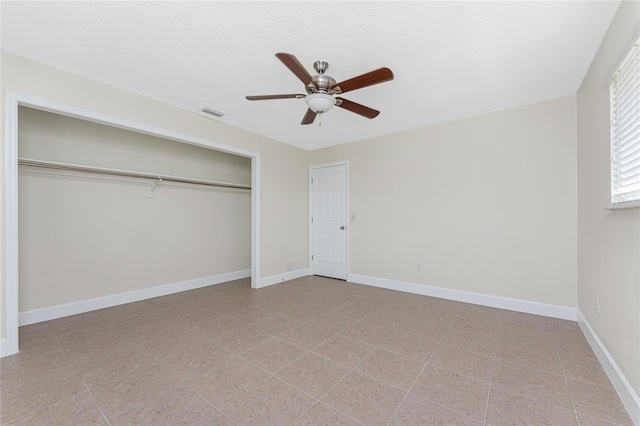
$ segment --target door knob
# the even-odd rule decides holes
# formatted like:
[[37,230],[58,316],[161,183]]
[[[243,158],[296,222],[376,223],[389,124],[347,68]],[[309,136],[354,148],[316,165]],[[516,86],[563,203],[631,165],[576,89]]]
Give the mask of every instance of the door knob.
[[341,226],[340,229],[343,230],[345,229],[345,226]]

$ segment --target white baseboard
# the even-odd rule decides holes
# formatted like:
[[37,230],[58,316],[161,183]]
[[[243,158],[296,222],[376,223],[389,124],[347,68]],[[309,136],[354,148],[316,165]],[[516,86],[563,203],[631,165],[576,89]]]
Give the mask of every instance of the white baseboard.
[[4,357],[10,354],[8,352],[6,349],[6,339],[0,339],[0,358]]
[[303,277],[309,275],[309,268],[305,268],[297,270],[262,278],[260,279],[258,288],[261,288],[287,281]]
[[39,309],[19,313],[19,326],[27,325],[59,318],[100,309],[180,292],[240,279],[251,277],[251,269],[244,270],[227,273],[149,288],[95,298]]
[[348,279],[350,282],[417,294],[469,303],[550,317],[575,321],[577,318],[577,309],[569,307],[495,296],[431,286],[385,279],[361,275],[351,274]]
[[578,316],[577,321],[598,359],[621,399],[631,418],[635,425],[640,425],[640,398],[624,375],[611,355],[603,344],[582,313],[578,311]]

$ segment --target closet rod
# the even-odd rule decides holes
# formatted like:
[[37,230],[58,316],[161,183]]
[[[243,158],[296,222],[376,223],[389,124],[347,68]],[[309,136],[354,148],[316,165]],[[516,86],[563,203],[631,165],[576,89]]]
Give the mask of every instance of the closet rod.
[[18,158],[18,164],[24,166],[87,173],[136,178],[151,179],[172,182],[203,185],[239,189],[251,189],[251,185],[239,184],[215,181],[196,179],[181,177],[129,171],[71,164],[30,159],[26,158]]

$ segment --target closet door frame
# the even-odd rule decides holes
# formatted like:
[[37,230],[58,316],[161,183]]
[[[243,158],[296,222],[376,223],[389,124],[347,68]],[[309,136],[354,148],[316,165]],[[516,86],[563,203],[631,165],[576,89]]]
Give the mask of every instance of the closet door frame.
[[0,343],[0,357],[11,355],[18,352],[18,329],[19,325],[18,290],[19,281],[18,272],[18,118],[19,106],[27,107],[158,137],[251,158],[251,288],[260,288],[260,157],[259,153],[180,133],[76,107],[21,93],[5,91],[4,176],[3,188],[4,196],[4,235],[2,241],[4,248],[4,264],[5,296],[0,305],[5,305],[1,313],[4,317],[5,337]]

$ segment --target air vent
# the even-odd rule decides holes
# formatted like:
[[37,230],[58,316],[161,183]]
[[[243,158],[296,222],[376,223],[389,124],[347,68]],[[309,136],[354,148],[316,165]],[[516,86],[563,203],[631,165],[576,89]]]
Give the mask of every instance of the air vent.
[[216,117],[221,117],[225,115],[225,113],[220,112],[207,107],[205,107],[201,109],[201,112]]

